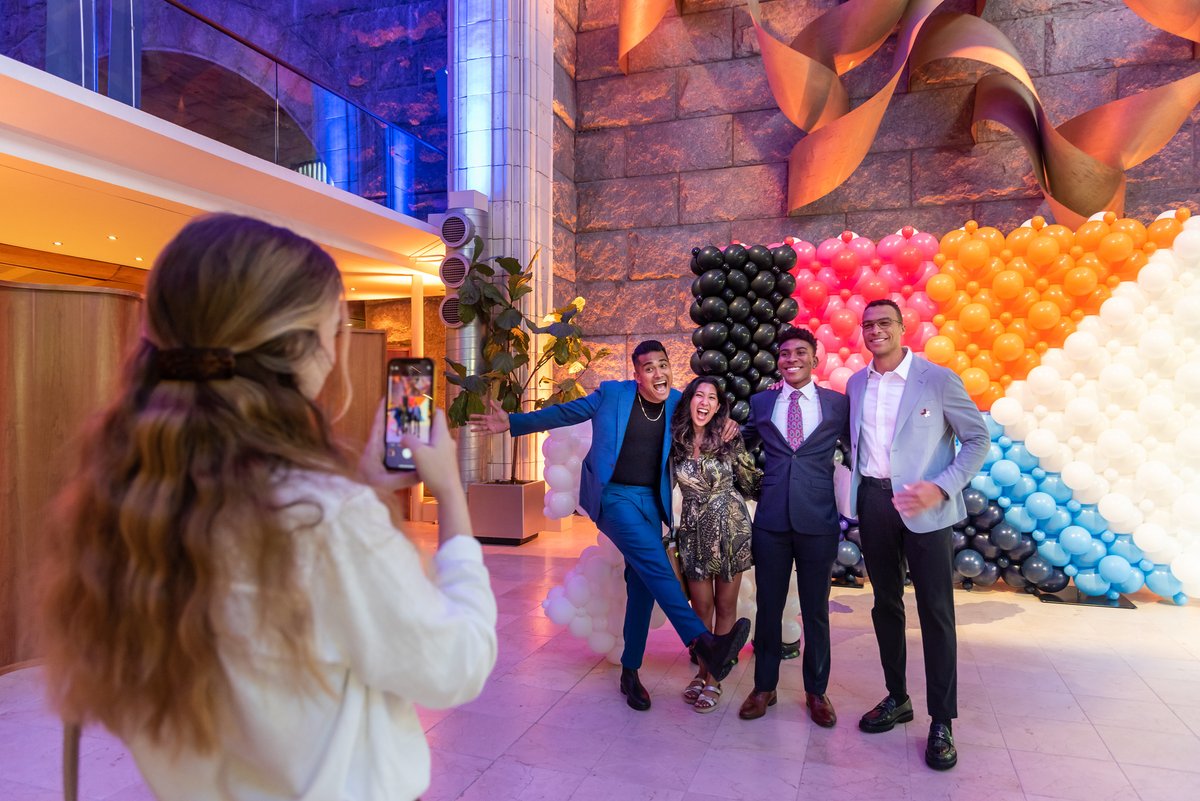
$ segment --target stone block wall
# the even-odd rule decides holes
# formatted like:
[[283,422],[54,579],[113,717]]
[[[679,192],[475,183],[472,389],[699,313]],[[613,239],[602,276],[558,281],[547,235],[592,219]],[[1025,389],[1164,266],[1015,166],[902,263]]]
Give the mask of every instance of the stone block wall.
[[[364,328],[387,331],[387,349],[410,349],[412,341],[412,299],[368,301],[363,304]],[[444,357],[446,352],[447,329],[438,317],[441,297],[425,298],[423,306],[423,330],[425,355],[435,363],[435,398],[438,407],[445,409],[446,390]]]
[[[617,0],[579,0],[577,24],[562,12],[561,48],[574,47],[574,189],[555,193],[573,204],[554,218],[574,221],[573,287],[588,300],[587,332],[617,353],[588,380],[629,377],[629,353],[640,339],[657,338],[666,344],[680,387],[690,378],[690,248],[709,243],[774,242],[790,234],[817,242],[847,229],[876,239],[909,224],[940,235],[972,218],[1006,231],[1046,209],[1026,152],[1004,128],[985,126],[975,144],[970,128],[974,83],[984,70],[972,61],[937,62],[900,85],[865,163],[844,185],[790,217],[786,206],[786,158],[802,134],[778,110],[766,81],[753,28],[741,0],[684,0],[682,16],[672,9],[651,36],[630,54],[630,75],[621,75],[617,65]],[[1200,70],[1193,44],[1149,26],[1118,0],[989,0],[983,16],[1007,34],[1022,55],[1053,122],[1060,123],[1088,109]],[[1163,209],[1183,204],[1200,209],[1198,111],[1162,152],[1129,172],[1126,213],[1147,222]],[[785,42],[838,0],[766,0],[762,5],[766,27]],[[845,79],[855,106],[871,95],[887,80],[894,48],[891,41]],[[946,10],[973,11],[975,0],[950,0]]]

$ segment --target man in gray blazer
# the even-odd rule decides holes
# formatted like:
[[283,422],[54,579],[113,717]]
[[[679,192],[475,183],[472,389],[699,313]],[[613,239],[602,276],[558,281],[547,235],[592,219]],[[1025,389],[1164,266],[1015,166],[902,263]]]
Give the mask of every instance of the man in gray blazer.
[[[922,635],[929,714],[932,719],[925,755],[928,766],[945,771],[958,762],[950,723],[957,715],[957,664],[953,582],[952,525],[967,517],[961,492],[981,468],[991,441],[983,418],[956,373],[914,356],[901,342],[905,330],[898,306],[892,300],[875,300],[865,307],[862,320],[864,341],[873,358],[869,365],[852,376],[847,384],[851,432],[851,506],[858,511],[863,553],[875,596],[872,615],[888,696],[860,719],[859,728],[867,733],[884,732],[915,717],[906,687],[905,611],[902,598],[906,568],[913,581]],[[956,455],[955,437],[962,445]]]

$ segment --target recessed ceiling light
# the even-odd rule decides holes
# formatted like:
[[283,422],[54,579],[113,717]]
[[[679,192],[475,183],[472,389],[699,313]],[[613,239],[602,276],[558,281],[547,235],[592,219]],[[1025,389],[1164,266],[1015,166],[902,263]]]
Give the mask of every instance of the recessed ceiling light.
[[357,291],[355,287],[351,287],[350,290],[353,291]]
[[111,235],[111,234],[106,237],[113,242],[119,238],[115,235]]
[[61,246],[63,243],[60,241],[55,241],[54,240],[53,245],[57,246]]
[[140,262],[144,261],[143,260],[143,258],[139,256],[137,256],[136,258],[135,256],[135,261]]

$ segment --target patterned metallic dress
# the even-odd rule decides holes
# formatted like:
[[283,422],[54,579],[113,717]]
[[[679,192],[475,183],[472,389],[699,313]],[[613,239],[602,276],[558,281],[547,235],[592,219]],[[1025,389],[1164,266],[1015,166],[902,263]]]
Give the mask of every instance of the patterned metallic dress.
[[756,482],[756,469],[738,440],[734,458],[720,458],[704,454],[699,457],[678,461],[675,465],[675,477],[682,496],[682,508],[678,532],[678,541],[684,579],[700,580],[717,576],[726,581],[751,567],[751,521],[742,492],[751,493]]

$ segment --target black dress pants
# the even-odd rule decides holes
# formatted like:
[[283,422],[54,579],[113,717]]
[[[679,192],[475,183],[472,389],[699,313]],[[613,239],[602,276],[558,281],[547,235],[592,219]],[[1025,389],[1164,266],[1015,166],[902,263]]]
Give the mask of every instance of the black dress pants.
[[903,599],[906,560],[916,597],[924,654],[928,710],[931,718],[948,720],[957,717],[957,653],[953,588],[953,553],[952,530],[947,528],[925,533],[914,533],[907,528],[893,504],[892,491],[864,481],[858,491],[858,511],[863,553],[874,596],[872,615],[887,691],[897,699],[907,697],[905,614]]
[[782,640],[782,617],[790,584],[791,571],[795,565],[804,637],[802,665],[805,691],[819,695],[826,693],[830,669],[829,599],[832,567],[838,548],[838,535],[812,535],[793,532],[774,532],[754,527],[752,535],[752,551],[755,567],[757,609],[754,638],[755,668],[755,691],[775,691],[778,682]]

